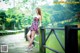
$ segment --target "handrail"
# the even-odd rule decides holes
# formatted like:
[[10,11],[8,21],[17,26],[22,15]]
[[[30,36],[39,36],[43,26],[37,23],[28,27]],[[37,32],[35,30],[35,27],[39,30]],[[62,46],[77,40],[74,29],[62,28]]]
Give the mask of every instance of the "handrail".
[[[71,52],[74,53],[75,53],[75,50],[77,52],[77,38],[76,34],[77,36],[77,31],[80,30],[80,28],[78,28],[74,25],[69,25],[65,26],[65,28],[51,28],[41,27],[40,30],[40,43],[39,41],[40,45],[40,53],[46,53],[46,48],[47,48],[52,51],[58,53],[62,53],[60,52],[59,52],[53,49],[46,46],[46,42],[50,36],[51,33],[53,32],[57,39],[63,50],[67,53]],[[55,31],[56,30],[64,30],[65,32],[65,45],[68,47],[63,47],[63,46],[58,36]],[[45,29],[50,29],[51,30],[48,35],[46,39],[45,38]],[[72,41],[74,40],[75,42]],[[69,47],[67,46],[70,45]],[[71,40],[72,42],[70,42]],[[76,46],[74,46],[75,44]],[[74,32],[75,32],[75,33],[74,34]],[[69,39],[69,40],[68,41],[68,39]],[[70,44],[69,45],[69,43],[70,43]],[[69,48],[70,48],[70,49],[69,50]]]
[[[65,30],[65,28],[49,28],[45,27],[41,29],[49,29],[60,30]],[[73,29],[80,30],[80,28],[73,27],[70,29]]]
[[60,30],[66,30],[63,28],[48,28],[46,27],[41,29],[49,29]]
[[73,28],[70,29],[80,30],[80,28],[73,27]]

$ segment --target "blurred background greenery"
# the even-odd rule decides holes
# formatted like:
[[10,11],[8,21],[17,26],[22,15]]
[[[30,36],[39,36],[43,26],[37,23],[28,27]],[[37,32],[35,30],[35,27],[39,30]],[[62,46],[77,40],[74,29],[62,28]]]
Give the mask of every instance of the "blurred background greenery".
[[[36,7],[40,7],[42,11],[42,25],[45,27],[64,27],[66,25],[75,25],[77,24],[80,28],[80,5],[79,3],[75,4],[76,3],[72,4],[61,3],[57,4],[53,2],[58,2],[63,1],[61,0],[0,0],[0,30],[20,30],[25,28],[31,25],[31,24],[33,20],[33,18],[35,14],[35,9]],[[64,53],[64,51],[60,48],[62,47],[57,47],[60,46],[57,41],[54,36],[51,36],[47,42],[46,44],[51,47],[53,46],[54,49],[58,49],[60,51]],[[61,35],[60,37],[63,44],[64,46],[65,44],[63,43],[65,43],[64,39],[65,39],[63,35],[64,35],[63,31],[57,31],[57,33]],[[63,0],[65,2],[77,2],[80,0]],[[79,43],[80,37],[80,31],[79,30],[78,35],[79,39],[78,37],[79,48],[80,46],[80,41]],[[47,53],[52,53],[51,51],[47,50]],[[54,41],[49,41],[53,39],[54,37]],[[49,32],[48,30],[47,32]],[[55,46],[56,44],[57,46]]]
[[[48,26],[46,25],[50,26],[55,27],[63,27],[68,24],[73,24],[71,23],[75,24],[74,23],[78,24],[80,21],[80,17],[79,19],[80,16],[77,15],[80,14],[80,9],[79,11],[80,7],[80,4],[74,4],[76,3],[72,4],[68,4],[64,3],[66,4],[60,4],[62,3],[58,4],[53,3],[54,1],[58,2],[58,0],[57,1],[55,0],[49,0],[51,1],[47,0],[38,0],[40,1],[36,0],[1,0],[0,3],[0,30],[9,29],[21,29],[28,26],[29,24],[30,26],[33,20],[32,19],[35,13],[35,8],[39,6],[41,8],[42,12],[42,17],[43,15],[42,21],[44,26]],[[71,2],[75,1],[79,1],[77,0],[70,0]],[[66,2],[69,0],[65,0]],[[4,27],[1,27],[2,26]]]

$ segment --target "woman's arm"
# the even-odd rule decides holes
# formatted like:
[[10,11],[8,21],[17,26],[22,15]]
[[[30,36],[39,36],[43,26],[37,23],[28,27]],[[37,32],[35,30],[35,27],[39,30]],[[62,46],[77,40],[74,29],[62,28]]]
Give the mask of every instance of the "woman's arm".
[[42,19],[40,15],[39,18],[40,22],[39,27],[42,26]]

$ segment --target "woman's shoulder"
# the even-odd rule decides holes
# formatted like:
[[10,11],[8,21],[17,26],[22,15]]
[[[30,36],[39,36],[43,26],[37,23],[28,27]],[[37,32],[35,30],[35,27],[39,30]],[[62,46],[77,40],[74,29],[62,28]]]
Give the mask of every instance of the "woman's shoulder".
[[41,15],[38,15],[38,17],[41,17]]
[[38,15],[38,18],[42,17],[40,16],[42,15]]
[[40,18],[42,16],[38,15],[34,15],[34,17]]

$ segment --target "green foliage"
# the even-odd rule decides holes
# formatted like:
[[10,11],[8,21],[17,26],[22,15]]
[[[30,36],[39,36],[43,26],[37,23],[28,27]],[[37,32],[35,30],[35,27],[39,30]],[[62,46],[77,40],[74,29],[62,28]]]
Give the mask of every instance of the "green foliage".
[[[54,27],[61,26],[61,27],[74,21],[74,22],[78,20],[79,19],[73,18],[75,17],[75,13],[79,11],[80,11],[80,5],[78,4],[73,4],[75,5],[70,4],[66,4],[62,5],[63,4],[58,4],[50,5],[46,4],[46,5],[41,6],[42,14],[42,23],[45,27],[46,26],[50,24],[53,24]],[[40,1],[40,2],[43,0],[33,0],[35,1],[31,0],[30,1],[28,0],[22,0],[24,1],[18,4],[18,5],[13,8],[9,8],[7,11],[3,11],[5,13],[2,13],[0,12],[0,14],[4,14],[4,16],[0,16],[0,21],[5,23],[9,23],[7,24],[8,28],[11,24],[12,22],[15,28],[16,26],[16,30],[17,29],[24,27],[24,26],[27,27],[27,25],[31,25],[32,21],[33,21],[33,17],[32,17],[34,14],[35,13],[34,10],[38,5],[35,4]],[[25,8],[25,4],[26,2],[27,6]],[[8,0],[4,0],[7,2],[8,2]],[[6,17],[2,19],[1,17]],[[29,8],[30,5],[31,8]],[[0,10],[1,12],[3,10]],[[78,0],[74,0],[76,1]],[[44,2],[46,2],[45,0]]]
[[[13,8],[12,9],[8,9],[6,12],[7,16],[6,21],[6,29],[11,29],[15,29],[16,26],[16,29],[21,29],[21,21],[23,17],[24,19],[24,15],[21,13],[19,13],[21,12],[17,10],[19,9]],[[9,28],[10,26],[12,28]],[[7,24],[8,22],[8,26]],[[8,27],[8,28],[7,28],[7,27]]]
[[1,10],[0,11],[0,22],[3,23],[5,22],[6,15],[5,11]]
[[[64,4],[64,5],[61,5],[61,4],[55,4],[50,6],[49,5],[45,5],[45,6],[44,5],[42,9],[44,9],[44,11],[46,11],[48,14],[50,14],[49,20],[51,21],[51,24],[53,24],[53,27],[57,26],[56,27],[59,26],[59,27],[62,27],[66,25],[69,25],[71,23],[76,21],[78,21],[76,20],[75,15],[76,15],[76,12],[80,11],[80,5],[77,4]],[[43,21],[46,22],[46,21]],[[46,20],[46,19],[45,19]],[[79,19],[78,20],[79,20]],[[46,24],[46,23],[45,24]]]
[[43,25],[46,26],[51,22],[50,19],[50,14],[48,12],[44,11],[45,9],[42,11],[42,17],[43,15],[42,19]]
[[75,19],[76,17],[76,21],[80,22],[80,12],[77,12],[76,15]]
[[27,2],[29,0],[23,0],[23,2]]

